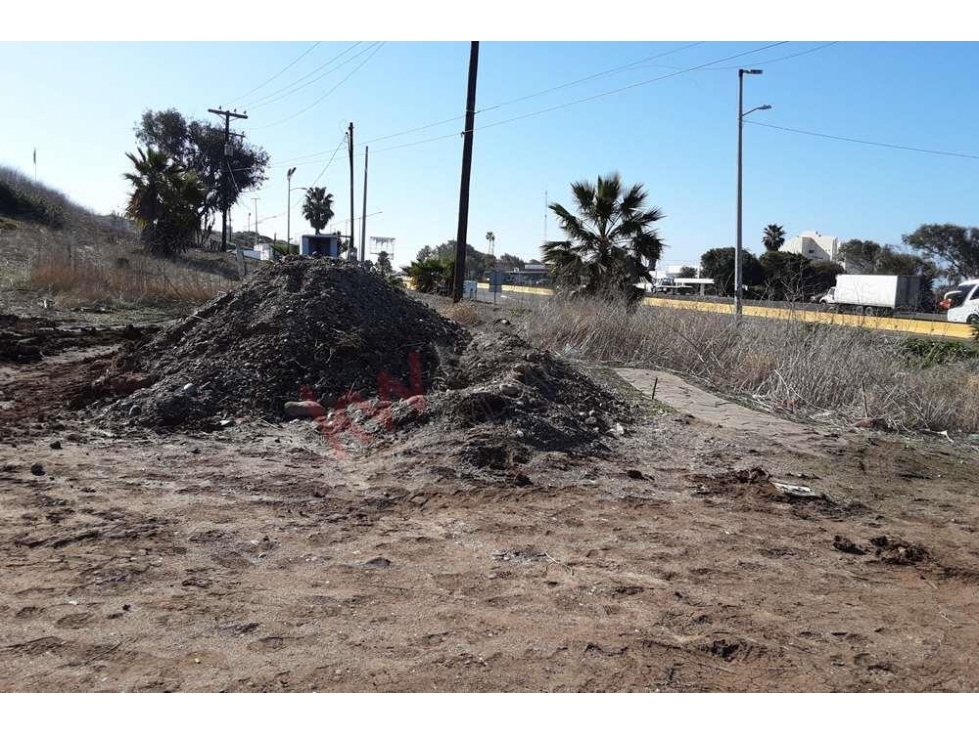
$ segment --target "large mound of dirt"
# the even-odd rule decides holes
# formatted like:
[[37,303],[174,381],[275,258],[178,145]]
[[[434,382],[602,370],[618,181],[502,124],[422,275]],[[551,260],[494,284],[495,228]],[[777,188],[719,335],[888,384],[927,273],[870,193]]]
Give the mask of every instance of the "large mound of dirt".
[[564,361],[529,346],[503,327],[474,334],[357,265],[326,259],[288,258],[259,272],[240,286],[121,358],[103,381],[119,395],[107,414],[110,420],[124,420],[160,430],[213,428],[230,419],[247,416],[276,421],[296,415],[294,403],[319,421],[323,434],[337,446],[372,444],[410,427],[429,424],[472,432],[470,463],[482,466],[508,465],[534,449],[568,451],[600,448],[602,435],[613,428],[622,403]]
[[134,394],[128,402],[137,408],[140,423],[157,427],[199,424],[215,416],[258,415],[272,421],[283,418],[285,403],[311,397],[329,405],[349,393],[378,394],[379,384],[410,385],[413,378],[421,390],[437,389],[443,354],[461,350],[467,337],[461,327],[445,319],[357,265],[324,259],[303,259],[293,257],[260,270],[242,286],[218,298],[129,355],[121,364],[118,372],[151,375],[157,380],[152,386]]

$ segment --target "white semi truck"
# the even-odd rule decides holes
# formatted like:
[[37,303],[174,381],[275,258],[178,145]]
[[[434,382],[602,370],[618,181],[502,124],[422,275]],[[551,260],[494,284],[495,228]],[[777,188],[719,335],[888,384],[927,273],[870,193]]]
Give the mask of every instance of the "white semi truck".
[[841,310],[846,310],[868,315],[887,315],[899,311],[913,311],[917,309],[919,301],[920,278],[918,276],[841,274],[837,276],[836,286],[818,299],[819,303],[833,306]]

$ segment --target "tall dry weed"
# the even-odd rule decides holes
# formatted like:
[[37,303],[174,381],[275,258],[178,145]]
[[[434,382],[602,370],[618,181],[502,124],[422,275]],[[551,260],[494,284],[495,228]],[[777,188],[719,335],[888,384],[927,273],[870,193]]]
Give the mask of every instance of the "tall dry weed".
[[923,367],[915,365],[900,348],[900,338],[865,329],[774,319],[745,319],[737,329],[731,316],[701,311],[644,307],[632,309],[600,302],[553,299],[521,322],[522,333],[534,343],[554,350],[614,364],[664,369],[691,375],[721,393],[744,396],[778,410],[806,417],[829,412],[834,420],[851,421],[867,417],[882,419],[897,429],[979,432],[979,361],[975,358]]

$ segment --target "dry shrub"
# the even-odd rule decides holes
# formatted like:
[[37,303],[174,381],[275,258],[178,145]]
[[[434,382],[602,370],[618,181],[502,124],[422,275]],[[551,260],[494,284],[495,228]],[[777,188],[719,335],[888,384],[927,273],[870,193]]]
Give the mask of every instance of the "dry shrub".
[[443,310],[442,315],[459,323],[465,326],[478,326],[482,321],[478,309],[470,304],[459,303],[455,303]]
[[49,293],[59,305],[67,307],[84,306],[113,306],[117,307],[154,306],[186,308],[208,301],[218,293],[231,287],[232,282],[220,276],[190,269],[178,261],[161,260],[141,255],[113,258],[111,263],[71,257],[63,252],[55,252],[37,257],[29,267],[27,282],[30,287]]
[[786,410],[805,416],[831,411],[838,420],[851,421],[866,417],[881,418],[895,428],[979,432],[979,358],[924,367],[913,365],[901,351],[899,338],[871,330],[776,319],[745,319],[736,330],[731,316],[703,311],[644,307],[630,309],[594,301],[567,301],[554,298],[522,321],[521,330],[530,341],[559,352],[622,365],[665,369],[690,374],[720,392],[746,396],[771,408]]

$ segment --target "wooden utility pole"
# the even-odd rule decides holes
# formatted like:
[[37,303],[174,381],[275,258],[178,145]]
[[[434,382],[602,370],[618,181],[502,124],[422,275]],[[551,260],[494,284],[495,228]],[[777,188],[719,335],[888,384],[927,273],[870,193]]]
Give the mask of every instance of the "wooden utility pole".
[[361,239],[361,262],[365,262],[366,232],[366,214],[368,171],[368,161],[369,147],[365,147],[365,159],[364,182]]
[[354,124],[350,122],[348,128],[348,145],[350,180],[350,238],[348,254],[348,259],[356,259],[357,257],[354,238],[355,226],[354,180],[354,169],[353,165],[354,153]]
[[208,111],[217,115],[224,117],[225,125],[224,159],[225,165],[221,175],[222,227],[222,252],[227,249],[227,217],[229,206],[228,201],[229,195],[228,176],[233,176],[229,159],[231,152],[230,139],[231,135],[230,128],[230,119],[248,119],[247,114],[219,109],[209,109]]
[[471,45],[464,136],[464,140],[458,224],[456,243],[456,255],[453,288],[453,301],[458,302],[462,299],[464,278],[466,270],[465,266],[472,153],[479,43],[474,41]]

